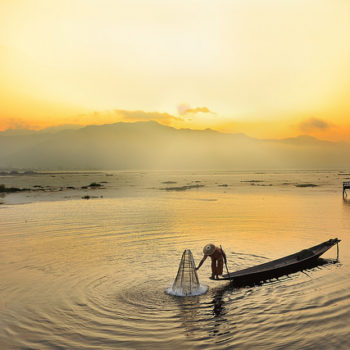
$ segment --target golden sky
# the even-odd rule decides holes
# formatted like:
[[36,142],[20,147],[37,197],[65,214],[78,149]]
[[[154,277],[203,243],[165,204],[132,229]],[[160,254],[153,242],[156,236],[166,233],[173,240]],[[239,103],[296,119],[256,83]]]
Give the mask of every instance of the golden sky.
[[38,128],[65,123],[81,124],[108,123],[124,120],[143,120],[154,119],[175,127],[204,128],[208,127],[227,132],[243,132],[251,136],[262,138],[277,138],[307,134],[330,140],[350,140],[350,0],[340,0],[122,0],[0,0],[0,129],[25,127]]

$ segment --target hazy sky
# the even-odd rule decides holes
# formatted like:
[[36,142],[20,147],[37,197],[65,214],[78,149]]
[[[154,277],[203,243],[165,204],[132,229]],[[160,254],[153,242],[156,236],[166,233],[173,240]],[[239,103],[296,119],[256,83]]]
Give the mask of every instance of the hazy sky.
[[210,127],[229,132],[244,132],[250,136],[276,138],[307,133],[325,139],[350,140],[350,0],[197,0],[109,0],[0,0],[0,130],[12,127],[30,127],[35,128],[66,123],[106,123],[121,120],[140,120],[155,119],[174,126],[198,128]]

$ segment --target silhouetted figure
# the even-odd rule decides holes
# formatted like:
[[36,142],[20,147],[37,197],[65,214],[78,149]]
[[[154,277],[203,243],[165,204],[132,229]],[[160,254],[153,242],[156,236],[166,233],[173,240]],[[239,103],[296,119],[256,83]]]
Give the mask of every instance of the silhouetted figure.
[[212,261],[211,267],[212,269],[212,274],[211,278],[214,279],[218,279],[218,276],[223,274],[223,266],[224,262],[227,263],[226,256],[225,252],[220,248],[215,246],[214,244],[207,244],[203,249],[204,256],[196,269],[197,270],[201,267],[203,263],[207,258],[209,256],[211,257]]

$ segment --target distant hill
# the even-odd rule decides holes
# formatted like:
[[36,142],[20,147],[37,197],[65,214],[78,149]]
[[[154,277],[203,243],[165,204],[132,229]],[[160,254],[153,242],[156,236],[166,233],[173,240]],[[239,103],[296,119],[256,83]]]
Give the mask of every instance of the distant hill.
[[19,133],[21,134],[0,133],[0,169],[18,168],[23,169],[183,169],[248,169],[343,168],[349,167],[350,161],[350,144],[327,142],[307,136],[278,140],[258,140],[242,134],[225,134],[208,129],[204,130],[176,129],[159,124],[153,121],[147,122],[119,123],[97,126],[88,126],[77,129],[68,127],[64,130],[56,130],[50,129],[45,132]]
[[17,136],[21,135],[38,134],[53,133],[64,130],[71,129],[78,129],[83,127],[84,126],[73,124],[63,124],[65,125],[54,126],[42,129],[41,129],[37,131],[30,129],[20,128],[22,129],[8,129],[4,131],[0,132],[0,136]]

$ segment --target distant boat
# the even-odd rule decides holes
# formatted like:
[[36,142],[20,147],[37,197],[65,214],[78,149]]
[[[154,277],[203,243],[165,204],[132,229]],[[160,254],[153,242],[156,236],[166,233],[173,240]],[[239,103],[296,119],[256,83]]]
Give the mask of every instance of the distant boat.
[[320,244],[285,257],[238,271],[233,272],[229,274],[225,274],[217,280],[229,280],[233,283],[241,284],[265,281],[272,278],[275,278],[305,269],[313,266],[311,265],[317,266],[317,259],[328,250],[340,241],[338,238],[334,238]]

